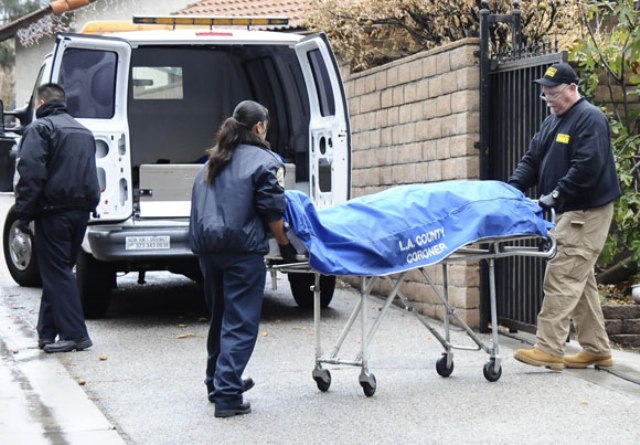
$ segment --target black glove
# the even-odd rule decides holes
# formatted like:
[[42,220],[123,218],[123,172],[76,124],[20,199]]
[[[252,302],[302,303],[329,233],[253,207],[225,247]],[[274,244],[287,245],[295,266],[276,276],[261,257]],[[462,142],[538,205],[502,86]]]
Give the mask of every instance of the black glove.
[[296,257],[297,253],[296,249],[295,249],[291,243],[287,243],[289,244],[283,245],[279,244],[279,247],[280,253],[285,263],[293,263],[297,261]]
[[32,237],[33,233],[30,227],[30,221],[23,219],[19,219],[16,224],[15,227],[23,233]]
[[549,210],[556,207],[559,203],[559,196],[558,192],[554,190],[552,193],[545,195],[541,195],[538,201],[539,206],[543,209],[548,211]]

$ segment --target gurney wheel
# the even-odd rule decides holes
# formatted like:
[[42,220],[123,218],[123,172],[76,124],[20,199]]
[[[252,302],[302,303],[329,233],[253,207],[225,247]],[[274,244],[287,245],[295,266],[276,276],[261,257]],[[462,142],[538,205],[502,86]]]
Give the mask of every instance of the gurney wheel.
[[376,385],[376,380],[374,375],[369,373],[369,377],[368,381],[360,381],[360,384],[363,390],[364,394],[368,397],[372,397],[375,393],[377,384]]
[[313,377],[316,382],[318,389],[322,392],[326,392],[329,390],[331,383],[331,375],[328,370],[320,369],[313,372]]
[[501,376],[502,370],[501,365],[496,372],[494,365],[496,361],[491,360],[484,364],[483,371],[484,377],[490,382],[494,382],[498,380]]
[[436,365],[436,370],[439,375],[443,377],[449,377],[453,371],[454,367],[454,364],[452,360],[451,363],[450,367],[447,367],[447,356],[448,355],[444,354],[437,360]]

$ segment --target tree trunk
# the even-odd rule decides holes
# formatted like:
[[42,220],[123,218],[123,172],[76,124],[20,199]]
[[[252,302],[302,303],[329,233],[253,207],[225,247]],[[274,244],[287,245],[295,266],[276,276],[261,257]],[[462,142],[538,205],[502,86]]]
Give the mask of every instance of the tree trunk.
[[630,257],[626,257],[608,269],[598,274],[597,279],[598,284],[616,284],[626,280],[638,272],[638,266],[637,262],[632,262]]

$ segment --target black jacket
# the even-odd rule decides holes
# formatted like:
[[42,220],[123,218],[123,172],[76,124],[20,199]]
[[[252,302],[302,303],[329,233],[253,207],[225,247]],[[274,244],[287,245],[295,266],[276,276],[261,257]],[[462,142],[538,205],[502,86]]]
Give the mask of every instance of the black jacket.
[[618,198],[621,193],[611,146],[611,136],[607,119],[600,109],[582,98],[561,116],[549,115],[543,123],[540,130],[533,138],[527,151],[509,180],[511,184],[524,191],[537,184],[540,194],[548,194],[557,188],[560,194],[560,204],[556,211],[560,213],[573,210],[584,210],[602,206]]
[[208,164],[196,175],[192,191],[192,199],[189,231],[191,248],[194,253],[255,253],[264,254],[268,253],[268,230],[265,223],[276,221],[283,217],[286,206],[283,184],[284,167],[277,155],[267,149],[251,145],[240,144],[236,149],[231,160],[218,174],[213,184],[208,184],[204,180]]
[[51,101],[41,106],[37,113],[38,119],[26,128],[19,148],[17,169],[19,178],[16,188],[16,199],[15,210],[21,217],[30,219],[35,218],[43,212],[55,212],[67,210],[80,210],[95,211],[100,195],[95,159],[96,144],[92,133],[67,113],[65,102]]

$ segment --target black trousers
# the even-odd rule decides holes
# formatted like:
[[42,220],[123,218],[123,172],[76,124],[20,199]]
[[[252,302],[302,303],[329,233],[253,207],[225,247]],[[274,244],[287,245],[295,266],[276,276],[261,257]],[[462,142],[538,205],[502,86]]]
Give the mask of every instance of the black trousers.
[[200,265],[204,278],[204,287],[205,297],[210,313],[210,324],[207,343],[208,354],[205,383],[210,391],[214,388],[214,399],[217,409],[227,409],[236,407],[243,401],[242,394],[243,390],[242,375],[254,349],[257,338],[266,277],[266,270],[263,255],[249,253],[245,254],[200,254]]
[[42,280],[42,296],[37,329],[40,339],[54,339],[58,335],[63,339],[80,339],[88,336],[79,294],[73,270],[86,229],[89,216],[87,211],[74,210],[57,213],[44,214],[35,220],[35,247]]

